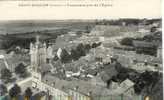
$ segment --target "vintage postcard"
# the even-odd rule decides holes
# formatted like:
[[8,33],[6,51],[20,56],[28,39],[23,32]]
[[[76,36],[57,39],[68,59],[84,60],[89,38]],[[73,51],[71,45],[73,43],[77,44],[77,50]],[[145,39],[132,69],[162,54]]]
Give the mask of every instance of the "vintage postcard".
[[0,80],[0,100],[163,100],[163,80],[162,45],[162,14],[161,0],[0,0]]

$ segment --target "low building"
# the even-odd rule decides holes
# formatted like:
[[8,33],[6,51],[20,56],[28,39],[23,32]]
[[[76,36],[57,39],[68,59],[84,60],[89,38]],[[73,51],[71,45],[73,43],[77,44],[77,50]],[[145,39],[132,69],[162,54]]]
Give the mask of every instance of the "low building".
[[112,81],[110,83],[109,89],[114,90],[118,88],[119,86],[120,85],[116,82]]
[[[45,96],[47,95],[47,96],[52,98],[55,100],[97,100],[97,98],[103,98],[103,96],[108,96],[112,95],[113,91],[110,91],[107,87],[106,89],[105,82],[106,82],[112,78],[112,77],[117,75],[118,73],[115,67],[114,63],[109,65],[106,65],[104,68],[105,72],[104,70],[101,74],[100,72],[98,77],[96,77],[91,74],[97,71],[88,71],[89,73],[89,78],[90,76],[92,80],[82,80],[77,78],[71,77],[72,78],[71,82],[70,80],[67,80],[67,77],[61,78],[55,76],[54,74],[50,73],[46,73],[44,72],[48,72],[51,67],[48,63],[47,65],[46,59],[47,55],[45,51],[43,54],[43,48],[46,52],[46,46],[45,44],[41,44],[38,40],[34,46],[33,44],[34,48],[31,48],[33,53],[31,53],[31,66],[33,70],[31,71],[32,73],[32,87],[40,91],[43,91],[47,93],[48,94],[42,96],[45,100]],[[123,93],[126,89],[127,91],[127,88],[121,87],[120,88]],[[61,74],[64,74],[65,77],[65,70],[62,69],[64,68],[60,68],[64,71],[61,71]],[[125,81],[125,85],[127,82],[128,89],[130,88],[129,83],[128,81]],[[81,73],[77,72],[79,73],[74,73],[74,74],[78,75],[76,74],[80,75]]]
[[157,49],[157,58],[163,59],[162,58],[162,47],[160,45]]
[[100,78],[102,77],[96,77],[98,76],[94,77],[91,79],[91,84],[96,85],[94,86],[99,86],[106,87],[106,83]]
[[123,81],[120,85],[121,89],[122,87],[124,91],[123,92],[124,94],[133,96],[135,94],[134,89],[133,85],[134,87],[134,82],[130,81],[132,80],[127,79]]
[[140,73],[142,73],[146,71],[151,71],[162,72],[162,65],[158,64],[154,64],[149,62],[137,62],[137,63],[131,66],[131,68],[135,70]]
[[117,95],[115,94],[123,96],[127,97],[125,96],[129,97],[133,97],[135,95],[134,86],[134,82],[130,81],[132,80],[127,79],[125,80],[120,84],[119,85],[114,91],[113,89],[113,94]]
[[157,50],[156,52],[158,45],[158,43],[154,42],[138,41],[136,40],[133,41],[133,45],[135,48],[136,52],[140,54],[144,53],[145,54],[157,56],[156,55]]
[[78,92],[76,89],[69,89],[69,93],[71,98],[70,100],[91,100],[90,94],[86,95],[86,94]]
[[108,64],[110,65],[106,65],[105,70],[100,73],[100,76],[102,80],[106,83],[106,87],[110,87],[109,86],[108,80],[109,81],[115,76],[119,73],[118,72],[115,67],[115,64]]

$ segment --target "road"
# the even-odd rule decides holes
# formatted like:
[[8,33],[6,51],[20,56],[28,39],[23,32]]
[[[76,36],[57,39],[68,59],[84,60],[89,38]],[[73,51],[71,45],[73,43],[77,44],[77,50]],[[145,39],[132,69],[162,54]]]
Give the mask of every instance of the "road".
[[[17,84],[21,87],[22,91],[26,89],[27,87],[31,87],[32,83],[32,77],[29,77],[25,79],[15,83]],[[8,91],[11,87],[13,87],[14,84],[12,84],[7,87]]]

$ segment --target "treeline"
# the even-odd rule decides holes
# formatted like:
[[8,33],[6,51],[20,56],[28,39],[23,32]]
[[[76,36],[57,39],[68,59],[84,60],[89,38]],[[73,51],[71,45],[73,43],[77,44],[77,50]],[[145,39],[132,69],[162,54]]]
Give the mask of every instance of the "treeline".
[[[110,79],[108,83],[110,84],[111,81],[118,82],[120,83],[127,79],[128,79],[134,82],[134,87],[135,93],[139,94],[143,94],[142,93],[145,89],[150,88],[154,88],[154,87],[158,82],[158,80],[159,82],[161,78],[162,80],[162,73],[150,71],[146,71],[142,73],[138,73],[138,72],[132,69],[127,68],[123,66],[123,65],[118,62],[115,65],[115,67],[118,73],[115,77],[114,75],[111,80]],[[150,91],[144,91],[148,94],[152,93],[154,91],[151,91],[151,89],[148,90]]]
[[[152,34],[145,35],[144,37],[138,38],[126,37],[121,40],[120,43],[122,45],[128,46],[132,47],[136,49],[136,53],[143,53],[143,54],[156,56],[156,54],[158,46],[160,46],[162,42],[162,32],[159,31],[155,32],[153,30]],[[144,42],[147,43],[149,43],[154,44],[153,46],[145,48],[145,47],[140,46],[140,48],[139,50],[137,46],[137,49],[134,45],[133,41],[140,41],[144,43]],[[156,46],[154,43],[154,42],[156,42]],[[154,29],[153,26],[152,28]],[[147,44],[144,45],[146,46]]]
[[[149,71],[145,71],[145,72],[141,74],[136,78],[134,88],[136,93],[139,94],[143,91],[150,95],[153,91],[152,92],[151,88],[155,88],[154,87],[162,77],[162,74],[158,72]],[[143,90],[146,89],[146,91]]]
[[1,94],[3,95],[0,96],[0,100],[35,100],[33,97],[33,93],[30,87],[25,88],[25,91],[23,92],[20,86],[16,84],[13,84],[15,85],[8,90],[7,91],[7,86],[6,88],[5,84],[1,83],[0,85],[1,89]]
[[50,39],[56,39],[58,35],[66,34],[71,30],[65,29],[56,29],[58,30],[49,31],[51,30],[35,31],[23,33],[8,34],[4,35],[3,34],[3,38],[0,43],[1,47],[0,47],[1,49],[5,49],[10,51],[11,48],[11,50],[18,46],[22,48],[24,48],[29,49],[30,45],[31,42],[35,42],[36,35],[39,35],[41,40],[43,40],[48,43]]
[[126,19],[111,20],[104,20],[106,19],[102,20],[96,20],[96,25],[123,25],[123,23],[126,25],[140,25],[138,24],[143,23],[147,25],[153,24],[154,22],[161,21],[161,19],[137,19],[129,18],[124,18]]
[[[139,46],[141,47],[135,47],[133,43],[133,41],[137,40],[138,41],[148,42],[152,42],[153,39],[152,39],[148,36],[143,37],[145,38],[140,38],[136,39],[129,37],[122,39],[120,43],[121,45],[130,46],[129,48],[130,50],[130,47],[133,47],[133,50],[136,51],[137,54],[142,54],[156,56],[157,52],[157,46],[153,45],[155,46],[147,47],[145,47]],[[150,37],[154,38],[152,36]],[[146,46],[146,44],[144,45]]]
[[17,38],[11,38],[13,39],[3,40],[1,43],[1,48],[4,49],[8,49],[8,50],[12,48],[12,49],[18,46],[22,47],[23,48],[29,48],[30,46],[30,42],[34,42],[35,40],[35,38],[27,38],[29,39],[25,38],[27,39]]
[[85,56],[89,51],[91,48],[95,48],[101,45],[101,42],[97,43],[94,43],[90,45],[91,44],[81,44],[83,43],[78,44],[76,48],[72,48],[69,54],[68,51],[66,49],[62,49],[61,56],[60,58],[62,59],[60,59],[62,63],[66,63],[73,60],[78,60],[81,56]]
[[[5,82],[3,83],[8,83],[12,82],[16,80],[14,76],[13,78],[13,75],[11,71],[12,70],[10,70],[6,68],[2,68],[0,71],[0,77],[1,81]],[[15,74],[19,76],[21,78],[25,78],[29,76],[30,75],[27,71],[27,66],[26,66],[22,63],[21,63],[17,65],[14,70]]]

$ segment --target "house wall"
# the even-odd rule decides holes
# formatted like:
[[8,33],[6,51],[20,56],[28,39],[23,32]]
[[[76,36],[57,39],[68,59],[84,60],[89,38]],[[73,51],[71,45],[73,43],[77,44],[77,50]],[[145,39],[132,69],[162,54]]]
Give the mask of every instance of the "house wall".
[[134,88],[132,86],[131,88],[127,90],[124,94],[125,95],[129,95],[127,96],[133,97],[135,94]]
[[90,100],[92,99],[88,96],[80,93],[76,91],[70,90],[69,89],[69,93],[72,98],[70,99],[73,100]]
[[158,58],[162,58],[162,50],[163,49],[159,48],[157,50],[157,56]]
[[49,92],[50,96],[51,94],[54,99],[52,100],[69,100],[69,95],[63,91],[60,90],[55,88],[52,86],[41,81],[41,75],[39,73],[35,73],[34,71],[33,76],[32,83],[34,88],[40,89],[38,90],[41,91]]

